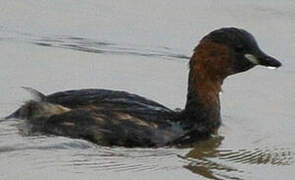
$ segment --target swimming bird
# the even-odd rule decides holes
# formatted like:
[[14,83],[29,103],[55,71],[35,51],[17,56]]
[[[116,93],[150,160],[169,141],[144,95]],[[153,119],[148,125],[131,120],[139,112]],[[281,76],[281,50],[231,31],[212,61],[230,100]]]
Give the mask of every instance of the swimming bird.
[[16,118],[25,119],[26,123],[30,124],[32,131],[75,138],[85,139],[100,145],[111,146],[140,147],[157,147],[171,145],[176,145],[191,144],[201,139],[208,138],[217,131],[221,123],[220,104],[219,93],[224,80],[231,75],[249,70],[257,65],[267,66],[276,68],[281,66],[280,62],[274,58],[266,54],[259,48],[254,36],[245,30],[232,27],[228,27],[215,30],[204,36],[194,50],[194,52],[189,62],[189,68],[188,86],[186,104],[183,110],[179,111],[174,111],[156,102],[128,92],[102,89],[90,89],[72,90],[54,93],[49,95],[45,95],[31,88],[25,88],[35,96],[35,99],[28,101],[6,118]]

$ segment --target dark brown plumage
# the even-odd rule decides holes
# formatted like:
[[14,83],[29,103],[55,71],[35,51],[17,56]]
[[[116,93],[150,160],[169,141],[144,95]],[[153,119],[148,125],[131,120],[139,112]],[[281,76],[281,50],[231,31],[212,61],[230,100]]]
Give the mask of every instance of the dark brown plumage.
[[114,145],[132,147],[138,146],[143,147],[156,147],[168,145],[189,144],[194,142],[201,138],[207,138],[217,130],[221,123],[219,93],[224,80],[227,76],[248,70],[257,65],[277,67],[281,66],[281,63],[275,59],[263,53],[259,48],[253,36],[245,30],[234,28],[224,28],[213,31],[204,37],[196,48],[190,62],[190,70],[189,74],[187,100],[185,108],[179,112],[174,111],[158,103],[139,96],[125,92],[100,89],[88,89],[59,92],[46,96],[32,89],[28,89],[39,98],[36,100],[32,100],[28,102],[7,118],[19,118],[26,119],[31,126],[31,130],[51,134],[86,139],[98,144],[111,146]]

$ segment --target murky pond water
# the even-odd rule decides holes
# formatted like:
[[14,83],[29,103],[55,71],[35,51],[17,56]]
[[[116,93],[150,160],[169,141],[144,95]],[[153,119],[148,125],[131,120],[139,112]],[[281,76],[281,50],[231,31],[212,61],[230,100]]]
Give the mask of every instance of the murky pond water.
[[295,114],[294,110],[295,102],[295,62],[293,61],[295,45],[295,2],[290,0],[272,1],[231,1],[221,2],[212,0],[190,1],[156,1],[152,0],[136,1],[110,1],[88,0],[79,2],[34,0],[16,1],[1,1],[0,12],[0,117],[6,116],[30,97],[21,87],[26,86],[33,87],[45,93],[51,93],[59,90],[89,88],[89,87],[118,89],[136,93],[160,102],[171,108],[183,107],[185,102],[188,58],[201,37],[214,29],[226,26],[243,27],[255,35],[262,49],[282,61],[283,67],[277,70],[271,70],[258,67],[248,72],[233,76],[226,80],[223,87],[222,104],[222,112],[223,124],[217,136],[207,141],[200,142],[193,148],[164,148],[154,149],[103,147],[81,140],[62,137],[38,135],[25,137],[21,120],[0,121],[0,179],[164,179],[294,179],[295,170]]

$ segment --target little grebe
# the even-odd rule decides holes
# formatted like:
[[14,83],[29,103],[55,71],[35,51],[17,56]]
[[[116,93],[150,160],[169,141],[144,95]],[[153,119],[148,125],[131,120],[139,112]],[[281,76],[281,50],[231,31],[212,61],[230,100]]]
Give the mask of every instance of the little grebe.
[[276,67],[282,66],[280,62],[262,52],[259,48],[254,38],[251,34],[244,30],[236,28],[221,28],[210,33],[203,38],[194,50],[194,53],[189,62],[190,68],[188,80],[188,91],[186,104],[184,110],[177,112],[170,109],[156,102],[137,95],[121,91],[116,91],[101,89],[90,89],[74,90],[54,93],[47,96],[31,88],[25,88],[35,95],[38,99],[28,101],[21,107],[6,118],[17,118],[26,119],[26,121],[34,131],[76,138],[82,138],[101,145],[113,146],[112,145],[131,147],[156,147],[168,145],[190,144],[202,138],[207,138],[217,130],[221,123],[219,94],[223,81],[227,76],[248,70],[257,65]]

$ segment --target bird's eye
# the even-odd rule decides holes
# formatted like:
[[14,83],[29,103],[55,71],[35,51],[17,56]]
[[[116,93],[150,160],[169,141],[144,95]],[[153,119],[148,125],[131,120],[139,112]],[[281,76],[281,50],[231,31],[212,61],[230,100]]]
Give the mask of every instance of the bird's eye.
[[239,52],[243,52],[245,49],[243,45],[238,45],[235,47],[235,51],[241,53]]

